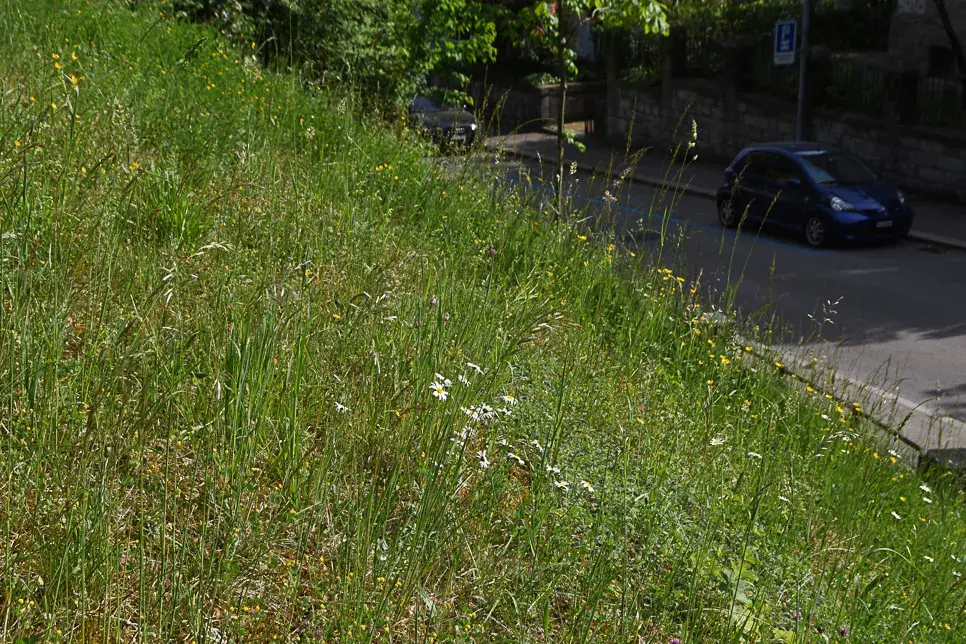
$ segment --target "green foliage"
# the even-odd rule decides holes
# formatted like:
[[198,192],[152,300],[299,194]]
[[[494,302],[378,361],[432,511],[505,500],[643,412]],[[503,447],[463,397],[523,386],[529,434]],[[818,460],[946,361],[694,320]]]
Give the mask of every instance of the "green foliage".
[[518,44],[522,49],[541,48],[555,58],[559,56],[561,43],[563,44],[567,73],[572,76],[577,75],[576,53],[570,45],[577,26],[581,24],[588,24],[606,29],[633,29],[645,34],[665,34],[668,29],[665,6],[657,0],[560,0],[566,17],[565,24],[561,24],[559,3],[542,0],[524,8],[518,15],[522,35]]
[[210,22],[240,41],[254,40],[262,59],[300,67],[313,78],[328,84],[339,83],[351,87],[363,100],[390,110],[402,108],[431,75],[439,76],[449,83],[452,103],[465,100],[464,89],[468,81],[465,70],[477,63],[491,61],[495,55],[496,21],[503,11],[501,6],[469,0],[176,0],[176,8],[195,20]]

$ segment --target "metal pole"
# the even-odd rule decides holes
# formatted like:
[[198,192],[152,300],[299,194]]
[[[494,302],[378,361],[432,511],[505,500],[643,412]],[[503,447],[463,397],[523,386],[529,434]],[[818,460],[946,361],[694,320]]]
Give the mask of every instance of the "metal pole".
[[808,40],[810,23],[811,5],[811,0],[802,0],[803,11],[801,35],[800,60],[800,68],[798,88],[796,123],[796,141],[802,141],[805,136],[805,119],[806,87],[808,63]]

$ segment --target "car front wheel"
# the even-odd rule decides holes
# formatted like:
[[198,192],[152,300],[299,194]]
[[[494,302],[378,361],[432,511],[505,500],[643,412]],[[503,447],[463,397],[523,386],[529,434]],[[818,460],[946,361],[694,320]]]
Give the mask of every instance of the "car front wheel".
[[726,228],[732,228],[736,226],[738,222],[737,210],[733,201],[729,198],[724,198],[719,201],[718,208],[719,222]]
[[825,218],[819,215],[810,215],[805,223],[804,230],[804,237],[807,244],[814,248],[819,248],[827,245],[830,237],[828,224]]

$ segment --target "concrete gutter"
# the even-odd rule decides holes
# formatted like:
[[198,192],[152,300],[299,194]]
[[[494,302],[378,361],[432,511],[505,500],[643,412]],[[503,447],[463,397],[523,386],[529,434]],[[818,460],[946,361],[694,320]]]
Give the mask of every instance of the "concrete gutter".
[[[669,190],[682,192],[689,195],[714,200],[718,199],[716,191],[687,184],[679,185],[659,177],[644,175],[635,171],[627,175],[626,179],[642,184]],[[950,237],[921,232],[914,229],[908,235],[909,239],[923,243],[966,251],[966,241]],[[525,159],[547,161],[537,154],[526,151],[514,150],[499,146],[491,146],[491,149],[499,150],[503,154]],[[601,172],[600,168],[577,162],[577,166],[580,170],[592,173]],[[614,175],[613,171],[608,172],[605,168],[609,178]]]

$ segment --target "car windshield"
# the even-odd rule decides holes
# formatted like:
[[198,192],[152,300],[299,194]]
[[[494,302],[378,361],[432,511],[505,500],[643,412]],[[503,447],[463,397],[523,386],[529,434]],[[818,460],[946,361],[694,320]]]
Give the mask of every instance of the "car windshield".
[[858,158],[845,153],[829,151],[810,151],[806,152],[799,152],[798,155],[812,179],[822,185],[841,185],[873,183],[878,180],[877,174]]
[[457,109],[457,106],[452,105],[445,103],[441,104],[425,96],[420,96],[413,99],[410,105],[410,111],[414,113],[432,113],[450,110]]
[[435,102],[429,98],[420,96],[414,99],[413,100],[410,107],[411,111],[416,112],[437,112],[441,110],[440,106]]

